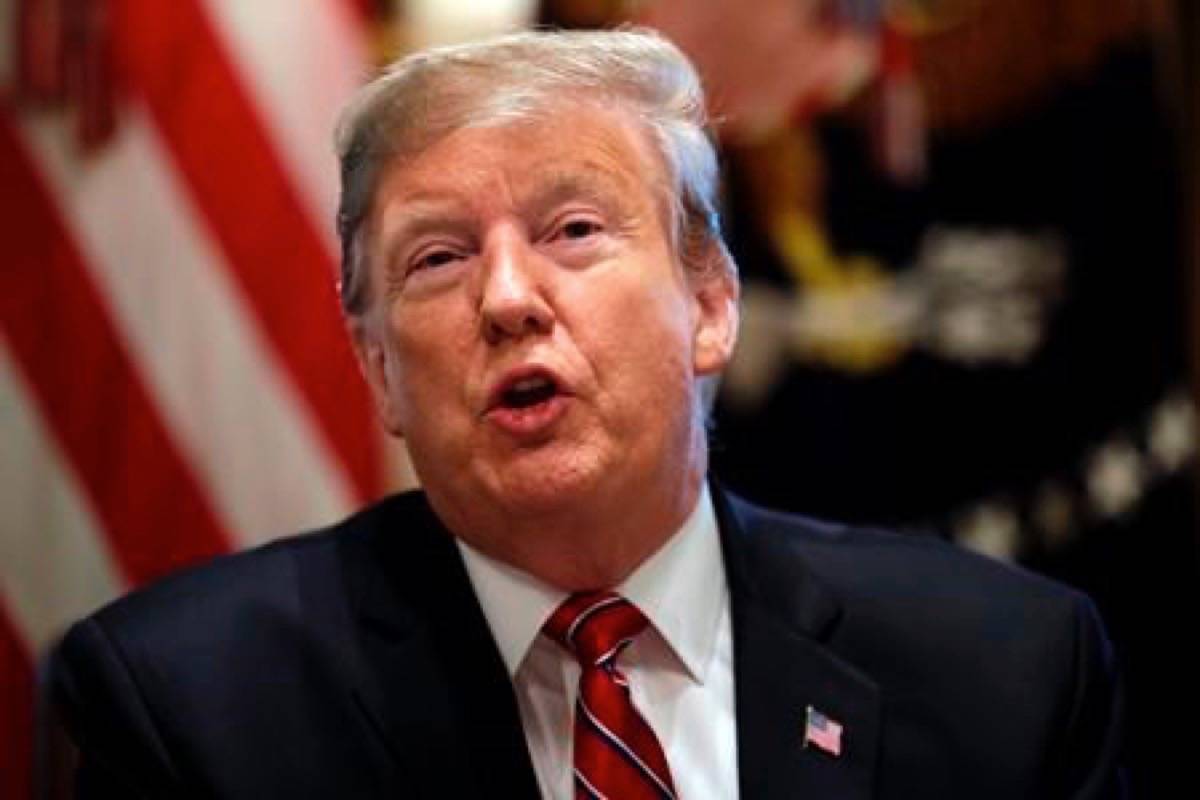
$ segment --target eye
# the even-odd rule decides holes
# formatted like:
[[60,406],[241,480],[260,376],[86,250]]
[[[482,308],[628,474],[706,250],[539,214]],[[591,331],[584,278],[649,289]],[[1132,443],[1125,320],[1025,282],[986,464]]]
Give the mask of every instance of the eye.
[[455,251],[446,249],[433,249],[422,252],[412,262],[409,271],[413,272],[428,269],[433,269],[444,266],[449,263],[456,260],[460,257]]
[[586,238],[602,232],[603,227],[599,221],[588,217],[573,217],[566,220],[558,229],[558,237],[567,240],[577,240]]

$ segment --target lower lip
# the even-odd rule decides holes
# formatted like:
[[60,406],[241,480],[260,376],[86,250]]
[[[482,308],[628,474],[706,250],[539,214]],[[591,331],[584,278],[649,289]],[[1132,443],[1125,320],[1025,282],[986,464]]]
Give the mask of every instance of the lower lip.
[[497,407],[487,413],[486,418],[503,431],[513,436],[525,438],[545,432],[566,412],[569,396],[558,394],[543,402],[523,408]]

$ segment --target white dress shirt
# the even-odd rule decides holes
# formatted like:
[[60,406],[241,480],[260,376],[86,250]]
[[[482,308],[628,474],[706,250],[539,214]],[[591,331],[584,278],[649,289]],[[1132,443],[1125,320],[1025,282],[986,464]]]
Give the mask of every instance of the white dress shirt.
[[[678,796],[687,800],[737,797],[737,763],[732,640],[727,581],[712,502],[706,486],[691,514],[677,533],[615,590],[641,610],[651,624],[619,657],[618,666],[629,680],[632,699],[664,747]],[[514,683],[526,739],[543,797],[558,800],[573,799],[573,712],[581,670],[575,658],[541,632],[541,626],[568,595],[523,572],[480,553],[458,539],[472,584]]]

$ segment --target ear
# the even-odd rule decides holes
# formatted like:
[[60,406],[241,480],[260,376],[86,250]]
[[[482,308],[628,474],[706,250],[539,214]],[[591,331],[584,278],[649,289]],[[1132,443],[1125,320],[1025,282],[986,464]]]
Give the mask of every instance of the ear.
[[403,437],[397,406],[392,393],[392,376],[389,370],[387,351],[378,330],[378,322],[359,317],[348,321],[347,326],[361,373],[367,384],[377,413],[384,428],[393,436]]
[[705,246],[703,267],[692,276],[692,290],[696,303],[696,317],[694,328],[693,368],[696,375],[713,375],[721,372],[731,359],[736,342],[739,324],[739,289],[731,256],[719,240],[710,240]]

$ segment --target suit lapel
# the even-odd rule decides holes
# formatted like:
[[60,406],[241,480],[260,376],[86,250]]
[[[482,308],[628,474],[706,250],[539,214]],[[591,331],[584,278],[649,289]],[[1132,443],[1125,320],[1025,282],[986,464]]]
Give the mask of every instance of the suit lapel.
[[525,742],[511,681],[471,587],[456,546],[422,500],[392,505],[357,551],[346,558],[349,585],[356,594],[353,601],[363,657],[355,699],[371,732],[383,744],[407,793],[428,797],[467,796],[538,797],[537,783]]
[[[418,495],[387,503],[361,536],[344,540],[342,561],[360,646],[353,695],[373,744],[382,751],[398,796],[437,797],[483,795],[536,799],[538,790],[511,683],[453,542]],[[870,798],[879,744],[881,697],[875,684],[824,644],[837,627],[840,609],[835,597],[806,569],[791,531],[777,530],[767,516],[713,488],[730,588],[733,625],[740,796]],[[841,754],[835,757],[815,746],[805,747],[805,710],[811,706],[842,726]]]
[[[809,571],[799,555],[793,532],[791,541],[781,540],[790,533],[772,530],[771,522],[751,507],[730,498],[714,486],[713,497],[716,505],[731,593],[741,796],[757,798],[809,797],[870,798],[879,743],[881,700],[877,685],[831,651],[824,643],[836,627],[841,610],[835,598]],[[805,746],[806,711],[810,706],[841,726],[840,754],[834,755],[817,746]]]

